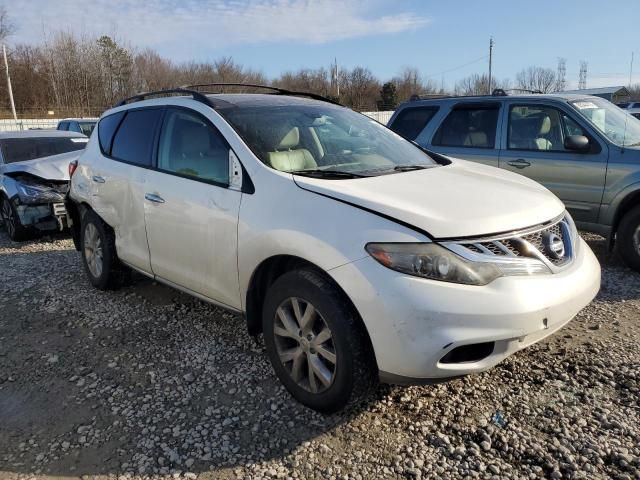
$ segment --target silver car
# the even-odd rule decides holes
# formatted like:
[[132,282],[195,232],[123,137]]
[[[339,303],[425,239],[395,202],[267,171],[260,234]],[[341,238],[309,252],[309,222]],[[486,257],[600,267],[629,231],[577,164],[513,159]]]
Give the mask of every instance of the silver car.
[[27,239],[31,233],[63,230],[67,225],[67,218],[64,201],[69,181],[68,167],[70,162],[76,159],[89,141],[85,135],[74,132],[35,130],[19,132],[0,132],[0,213],[7,232],[12,240],[19,241]]
[[442,98],[410,101],[398,107],[388,125],[397,133],[427,149],[442,154],[494,166],[522,174],[544,185],[563,201],[580,229],[597,233],[607,237],[611,248],[615,247],[628,265],[640,272],[640,121],[606,100],[597,97],[572,94],[528,95],[509,96],[502,91],[490,96]]

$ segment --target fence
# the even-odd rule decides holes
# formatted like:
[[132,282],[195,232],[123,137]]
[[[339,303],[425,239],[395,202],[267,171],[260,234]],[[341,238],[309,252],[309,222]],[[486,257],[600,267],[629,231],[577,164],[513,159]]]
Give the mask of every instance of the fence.
[[386,125],[390,119],[394,112],[395,111],[378,111],[374,112],[361,112],[365,115],[381,123]]
[[[18,119],[17,122],[12,119],[0,119],[0,131],[16,131],[36,129],[55,129],[60,119],[48,118],[43,119]],[[394,112],[392,111],[377,111],[375,112],[361,112],[365,115],[381,123],[386,125]]]
[[17,122],[12,119],[0,119],[0,131],[16,131],[36,129],[55,129],[60,119],[47,118],[45,119],[18,119]]

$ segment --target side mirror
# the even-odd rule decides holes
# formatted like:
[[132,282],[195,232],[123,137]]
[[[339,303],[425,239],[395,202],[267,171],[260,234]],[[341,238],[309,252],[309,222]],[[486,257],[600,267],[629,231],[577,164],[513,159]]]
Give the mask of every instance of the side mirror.
[[590,143],[589,139],[585,136],[581,135],[572,135],[565,138],[564,145],[565,149],[582,153],[588,152],[590,149]]

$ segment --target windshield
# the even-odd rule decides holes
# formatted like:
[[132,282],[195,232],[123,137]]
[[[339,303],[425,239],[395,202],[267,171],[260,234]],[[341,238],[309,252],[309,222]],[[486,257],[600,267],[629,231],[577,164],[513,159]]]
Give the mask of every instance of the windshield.
[[310,171],[343,172],[365,176],[402,171],[397,167],[416,166],[432,166],[437,165],[429,156],[413,144],[371,119],[348,109],[326,105],[290,105],[286,106],[267,106],[225,109],[218,110],[241,136],[262,162],[275,169],[288,172]]
[[25,161],[53,155],[60,154],[83,149],[86,146],[88,139],[84,137],[28,137],[26,138],[9,138],[2,141],[2,151],[4,163],[11,163]]
[[586,118],[589,122],[599,130],[612,142],[620,146],[640,146],[640,121],[608,101],[600,98],[588,98],[570,102],[582,116]]

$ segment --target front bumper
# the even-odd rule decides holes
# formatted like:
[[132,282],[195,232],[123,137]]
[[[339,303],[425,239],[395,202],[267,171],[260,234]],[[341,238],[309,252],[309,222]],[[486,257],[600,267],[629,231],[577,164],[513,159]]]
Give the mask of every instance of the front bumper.
[[61,231],[68,227],[68,218],[66,209],[64,203],[57,203],[30,205],[21,204],[18,200],[14,200],[14,204],[17,214],[22,225],[27,228],[33,228],[39,231]]
[[[362,317],[371,338],[382,380],[394,383],[420,383],[482,371],[490,368],[517,351],[542,339],[561,328],[594,298],[600,288],[600,265],[587,244],[581,239],[572,265],[559,273],[544,275],[502,277],[485,286],[470,286],[434,281],[406,275],[387,269],[369,257],[334,269],[329,272],[351,299]],[[454,363],[443,363],[441,358],[459,346],[495,342],[491,354],[477,361]]]

